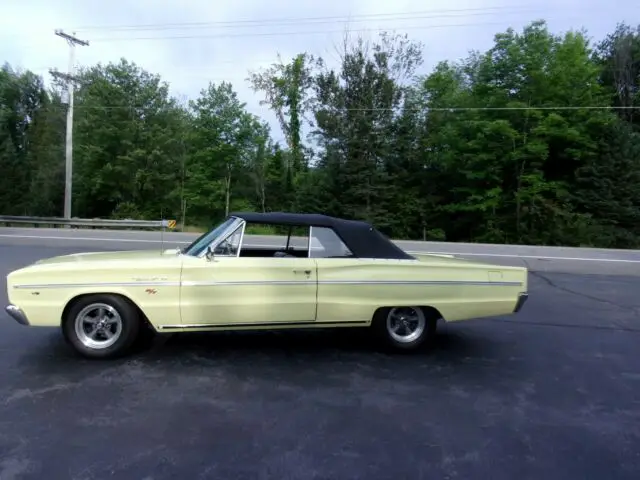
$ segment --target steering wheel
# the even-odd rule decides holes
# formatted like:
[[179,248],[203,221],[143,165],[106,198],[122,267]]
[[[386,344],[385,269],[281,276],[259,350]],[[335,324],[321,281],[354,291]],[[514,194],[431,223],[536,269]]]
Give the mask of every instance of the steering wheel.
[[236,254],[235,250],[232,244],[229,242],[225,240],[215,248],[215,253],[219,255],[227,255],[231,256]]

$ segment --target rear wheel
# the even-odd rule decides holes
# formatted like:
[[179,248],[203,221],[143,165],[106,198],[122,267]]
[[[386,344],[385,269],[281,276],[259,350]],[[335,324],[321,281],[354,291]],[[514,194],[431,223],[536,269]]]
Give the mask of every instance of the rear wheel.
[[69,343],[82,355],[89,358],[112,358],[123,355],[129,351],[138,337],[140,332],[141,320],[137,310],[130,302],[120,296],[103,294],[84,297],[75,302],[68,310],[62,325],[63,334]]
[[430,343],[435,335],[438,317],[431,310],[416,306],[403,306],[399,307],[389,307],[378,310],[375,315],[373,321],[374,326],[380,338],[384,341],[386,345],[395,349],[408,351],[417,349],[427,343]]

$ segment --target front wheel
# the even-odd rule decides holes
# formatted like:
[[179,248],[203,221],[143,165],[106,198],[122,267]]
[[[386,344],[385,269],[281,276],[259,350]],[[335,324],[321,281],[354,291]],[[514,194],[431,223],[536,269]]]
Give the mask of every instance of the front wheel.
[[136,308],[124,298],[114,295],[99,294],[81,298],[72,305],[63,319],[62,328],[64,336],[77,352],[88,358],[113,358],[127,353],[131,348],[139,336],[141,322]]
[[377,311],[373,320],[373,325],[379,336],[385,343],[386,345],[395,349],[408,351],[417,349],[432,340],[435,335],[438,317],[429,311],[417,306],[404,306],[398,307],[383,308]]

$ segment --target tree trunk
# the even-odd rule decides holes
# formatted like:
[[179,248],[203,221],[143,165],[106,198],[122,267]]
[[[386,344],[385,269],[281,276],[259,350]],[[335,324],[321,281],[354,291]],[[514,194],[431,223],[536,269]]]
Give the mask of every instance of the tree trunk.
[[231,179],[231,173],[229,170],[228,173],[225,179],[225,217],[229,215],[230,205],[230,201]]

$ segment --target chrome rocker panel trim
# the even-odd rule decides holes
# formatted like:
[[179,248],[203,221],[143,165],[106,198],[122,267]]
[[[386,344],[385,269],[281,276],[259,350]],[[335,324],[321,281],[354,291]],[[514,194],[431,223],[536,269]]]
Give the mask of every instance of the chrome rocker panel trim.
[[312,325],[330,327],[366,326],[370,324],[370,321],[338,321],[320,322],[312,320],[308,321],[284,322],[262,322],[240,323],[228,323],[230,324],[218,323],[186,324],[168,325],[159,325],[158,330],[180,330],[203,329],[237,329],[259,327],[264,329],[273,328],[304,328]]

